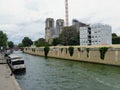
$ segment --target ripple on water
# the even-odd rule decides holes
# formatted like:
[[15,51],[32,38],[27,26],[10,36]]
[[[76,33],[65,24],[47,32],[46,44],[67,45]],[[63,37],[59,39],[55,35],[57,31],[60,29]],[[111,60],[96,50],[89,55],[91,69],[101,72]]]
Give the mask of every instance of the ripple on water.
[[120,90],[120,72],[119,67],[108,66],[104,65],[92,64],[79,62],[73,61],[63,60],[48,58],[47,60],[43,57],[35,56],[22,53],[18,53],[23,57],[24,57],[27,70],[25,74],[21,75],[16,75],[16,77],[22,89],[23,90]]

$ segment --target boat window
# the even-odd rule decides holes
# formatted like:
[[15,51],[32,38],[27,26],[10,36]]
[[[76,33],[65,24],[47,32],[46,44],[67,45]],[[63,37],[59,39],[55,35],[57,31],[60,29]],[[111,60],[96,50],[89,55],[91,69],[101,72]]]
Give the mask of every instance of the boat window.
[[15,65],[24,64],[24,61],[16,61],[11,63],[13,64],[11,65]]

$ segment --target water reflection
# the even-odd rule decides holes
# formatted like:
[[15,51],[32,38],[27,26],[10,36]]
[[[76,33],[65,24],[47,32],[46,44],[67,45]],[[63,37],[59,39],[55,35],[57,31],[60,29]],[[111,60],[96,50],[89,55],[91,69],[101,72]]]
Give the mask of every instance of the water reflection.
[[18,76],[25,75],[26,73],[25,69],[24,71],[19,70],[19,71],[14,72],[14,74]]

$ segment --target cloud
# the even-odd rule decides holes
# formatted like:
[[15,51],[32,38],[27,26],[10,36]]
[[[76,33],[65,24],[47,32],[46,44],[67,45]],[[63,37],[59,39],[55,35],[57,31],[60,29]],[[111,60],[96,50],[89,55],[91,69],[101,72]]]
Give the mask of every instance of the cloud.
[[[65,19],[65,0],[51,0],[53,1],[45,0],[0,0],[0,30],[3,30],[8,35],[9,39],[10,40],[14,41],[16,43],[20,43],[22,39],[26,36],[30,37],[33,40],[35,40],[41,37],[44,37],[45,31],[45,19],[49,17],[54,18],[55,20],[59,18]],[[119,14],[120,8],[120,4],[119,6],[120,0],[69,0],[69,22],[72,23],[72,19],[77,19],[82,22],[89,23],[87,24],[96,23],[102,23],[111,25],[113,29],[113,32],[120,34],[119,29],[120,31],[120,12]]]
[[37,2],[33,1],[29,0],[31,1],[27,1],[25,7],[29,10],[35,11],[39,11],[40,7],[38,6],[41,5]]
[[0,29],[3,30],[8,36],[10,42],[11,40],[15,42],[16,43],[22,42],[20,41],[25,37],[29,37],[33,40],[36,40],[41,37],[44,37],[44,26],[43,28],[44,24],[44,23],[42,19],[39,19],[37,20],[25,23],[15,24],[4,24],[0,25]]

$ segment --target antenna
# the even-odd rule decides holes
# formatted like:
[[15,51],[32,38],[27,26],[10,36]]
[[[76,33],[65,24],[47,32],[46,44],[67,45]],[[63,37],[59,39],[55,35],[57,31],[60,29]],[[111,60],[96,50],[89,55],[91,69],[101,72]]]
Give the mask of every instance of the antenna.
[[66,26],[70,25],[69,24],[69,20],[68,9],[68,0],[65,0],[65,14],[66,22]]

